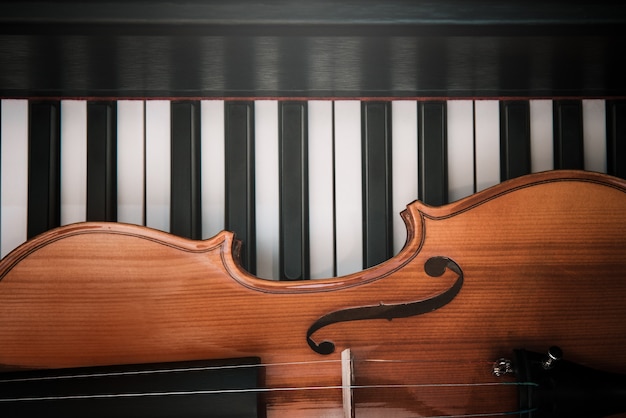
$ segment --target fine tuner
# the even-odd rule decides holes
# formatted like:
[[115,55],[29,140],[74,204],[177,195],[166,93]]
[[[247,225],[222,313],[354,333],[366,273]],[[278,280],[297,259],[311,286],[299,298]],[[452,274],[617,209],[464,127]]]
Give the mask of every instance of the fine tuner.
[[[496,361],[493,366],[492,371],[493,374],[498,377],[503,376],[507,374],[515,374],[515,369],[513,363],[510,359],[502,358]],[[557,362],[563,358],[563,353],[560,347],[555,346],[551,346],[548,350],[542,363],[542,367],[546,370],[551,369]]]
[[515,350],[515,361],[502,358],[494,363],[492,372],[495,376],[500,377],[511,374],[515,375],[520,383],[529,382],[533,384],[520,386],[520,404],[525,406],[529,412],[520,416],[536,418],[561,417],[566,418],[583,418],[606,417],[626,410],[626,379],[624,375],[597,370],[564,360],[562,350],[557,346],[551,346],[545,354],[522,350]]

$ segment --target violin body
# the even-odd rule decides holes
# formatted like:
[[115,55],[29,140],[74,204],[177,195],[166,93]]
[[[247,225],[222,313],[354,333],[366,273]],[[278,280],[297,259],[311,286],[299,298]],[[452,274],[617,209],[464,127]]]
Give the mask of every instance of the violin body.
[[[566,359],[593,368],[626,374],[626,182],[606,175],[573,171],[539,173],[512,180],[443,207],[430,207],[415,201],[402,214],[408,230],[407,244],[397,256],[377,266],[344,277],[296,282],[260,280],[244,271],[237,262],[239,244],[231,232],[223,232],[205,241],[192,241],[143,227],[108,223],[88,223],[65,226],[43,234],[22,245],[0,262],[0,363],[4,369],[44,369],[250,357],[258,357],[263,367],[262,410],[269,417],[345,417],[342,388],[341,350],[351,349],[354,411],[358,417],[404,417],[499,413],[520,411],[518,388],[514,376],[493,377],[492,362],[521,348],[541,352],[554,345],[560,346]],[[316,388],[274,392],[271,388]]]

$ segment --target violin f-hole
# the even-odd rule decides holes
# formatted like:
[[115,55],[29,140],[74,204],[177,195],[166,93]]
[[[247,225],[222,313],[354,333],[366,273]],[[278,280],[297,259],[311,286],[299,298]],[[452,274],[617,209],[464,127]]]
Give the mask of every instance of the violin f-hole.
[[447,305],[456,297],[463,285],[463,272],[457,263],[448,257],[438,256],[429,258],[424,265],[425,273],[432,277],[438,277],[444,274],[446,267],[457,274],[457,278],[452,286],[443,292],[428,299],[400,304],[383,304],[349,308],[332,312],[321,317],[308,328],[306,339],[310,348],[318,354],[327,355],[335,352],[335,344],[330,341],[324,341],[317,343],[311,338],[312,334],[325,326],[341,322],[371,319],[385,319],[404,318],[428,313]]

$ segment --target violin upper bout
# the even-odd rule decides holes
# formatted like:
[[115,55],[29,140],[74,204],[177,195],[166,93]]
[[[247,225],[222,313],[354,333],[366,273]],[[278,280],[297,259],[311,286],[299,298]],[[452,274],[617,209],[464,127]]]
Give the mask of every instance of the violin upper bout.
[[[239,253],[240,244],[232,232],[224,231],[206,240],[191,240],[146,227],[128,224],[103,222],[85,222],[60,227],[46,232],[22,244],[0,261],[0,280],[8,275],[18,266],[23,266],[42,257],[52,260],[66,260],[83,259],[90,262],[84,267],[98,269],[97,264],[107,264],[113,269],[118,261],[141,257],[142,262],[148,264],[153,257],[155,263],[159,261],[159,252],[152,253],[155,249],[160,248],[166,251],[200,255],[207,254],[216,250],[225,254],[224,259],[233,258],[234,264]],[[49,263],[51,277],[58,275],[63,266],[56,263]]]
[[[576,170],[556,170],[532,174],[508,180],[459,200],[442,206],[431,206],[416,200],[407,206],[406,210],[401,214],[407,226],[407,231],[411,237],[424,229],[423,220],[428,219],[446,219],[463,214],[475,208],[494,202],[489,208],[504,207],[509,215],[519,214],[518,219],[522,221],[532,218],[532,212],[545,213],[549,216],[556,218],[560,215],[564,217],[568,216],[567,205],[574,209],[581,208],[581,212],[592,218],[605,214],[602,208],[626,207],[626,180],[600,173]],[[564,209],[559,213],[553,211],[556,209]],[[518,206],[510,207],[513,202]]]

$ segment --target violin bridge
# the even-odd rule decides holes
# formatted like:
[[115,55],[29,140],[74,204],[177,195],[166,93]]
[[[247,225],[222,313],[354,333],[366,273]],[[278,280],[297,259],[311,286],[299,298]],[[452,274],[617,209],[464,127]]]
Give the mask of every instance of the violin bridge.
[[341,354],[342,380],[342,394],[343,404],[344,418],[355,418],[355,414],[353,394],[353,388],[354,380],[352,358],[351,349],[344,349]]

